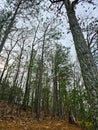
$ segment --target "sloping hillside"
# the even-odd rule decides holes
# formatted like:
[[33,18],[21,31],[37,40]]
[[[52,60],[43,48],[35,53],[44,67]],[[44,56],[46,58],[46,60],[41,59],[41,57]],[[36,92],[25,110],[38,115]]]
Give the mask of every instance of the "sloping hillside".
[[18,114],[17,107],[18,109],[17,105],[11,106],[13,105],[9,105],[4,101],[0,101],[0,130],[80,130],[82,129],[78,127],[80,126],[74,125],[69,124],[67,120],[52,120],[48,118],[46,119],[42,119],[39,121],[33,119],[29,112],[27,112],[27,113],[21,110],[20,111],[20,115]]

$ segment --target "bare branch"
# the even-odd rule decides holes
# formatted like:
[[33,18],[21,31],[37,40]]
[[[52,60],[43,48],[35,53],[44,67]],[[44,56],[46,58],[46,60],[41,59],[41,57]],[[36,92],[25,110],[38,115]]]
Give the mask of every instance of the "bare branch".
[[63,2],[63,0],[50,0],[51,3]]
[[72,9],[74,9],[75,5],[78,4],[79,0],[74,0],[72,3]]
[[94,38],[97,34],[98,33],[94,33],[92,37],[91,38],[91,39],[89,43],[91,45]]

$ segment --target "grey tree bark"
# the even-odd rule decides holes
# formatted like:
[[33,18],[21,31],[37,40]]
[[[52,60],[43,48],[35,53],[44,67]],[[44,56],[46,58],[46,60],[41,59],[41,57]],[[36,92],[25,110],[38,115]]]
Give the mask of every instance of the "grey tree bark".
[[28,105],[29,100],[30,88],[30,80],[32,72],[33,63],[34,49],[35,42],[37,33],[39,27],[39,23],[35,32],[34,38],[32,44],[32,48],[30,56],[29,64],[28,68],[27,77],[26,83],[25,92],[22,105],[22,106],[25,111]]
[[17,14],[19,8],[21,4],[21,1],[23,0],[20,0],[18,4],[14,14],[13,15],[11,19],[11,21],[8,26],[6,30],[3,38],[2,39],[0,46],[0,54],[3,48],[9,33],[10,33],[10,31],[12,27]]
[[25,40],[23,38],[23,44],[21,48],[21,50],[19,55],[19,59],[17,65],[17,70],[14,77],[13,82],[13,84],[10,91],[8,102],[10,103],[14,103],[15,101],[15,95],[16,97],[15,93],[16,89],[15,89],[17,86],[17,82],[19,75],[20,70],[21,62],[22,57],[24,48]]
[[64,0],[65,7],[67,12],[68,20],[69,18],[69,23],[73,38],[76,51],[77,55],[80,65],[83,78],[86,89],[88,93],[89,99],[89,101],[88,101],[91,106],[92,112],[92,119],[95,129],[96,130],[98,130],[98,71],[93,59],[92,55],[87,45],[82,32],[80,27],[78,23],[78,21],[76,17],[73,5],[69,0]]
[[48,29],[50,25],[49,23],[46,27],[46,28],[43,35],[43,42],[42,47],[41,58],[39,63],[39,67],[38,80],[37,93],[37,97],[38,95],[36,102],[37,100],[36,104],[37,102],[37,109],[36,113],[36,117],[39,121],[40,116],[41,106],[41,100],[42,96],[41,92],[42,88],[42,81],[43,71],[44,63],[43,65],[44,61],[44,54],[45,48],[46,34]]
[[55,55],[55,57],[54,61],[55,59],[54,63],[53,74],[54,72],[53,85],[53,117],[59,116],[58,115],[59,112],[58,111],[58,95],[57,82],[57,73],[58,75],[57,70],[58,72],[57,68],[58,64],[57,65],[56,59],[57,57]]

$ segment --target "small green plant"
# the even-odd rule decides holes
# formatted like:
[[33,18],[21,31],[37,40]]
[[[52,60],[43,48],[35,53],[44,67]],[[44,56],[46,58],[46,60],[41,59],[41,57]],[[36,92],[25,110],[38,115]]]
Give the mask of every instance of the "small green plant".
[[84,129],[86,128],[86,124],[85,120],[83,120],[80,122],[80,126],[83,128],[81,129]]
[[92,123],[90,123],[88,127],[89,129],[90,130],[94,130],[94,127]]
[[94,130],[94,127],[92,123],[88,122],[87,122],[84,120],[83,119],[80,123],[81,128],[84,130]]

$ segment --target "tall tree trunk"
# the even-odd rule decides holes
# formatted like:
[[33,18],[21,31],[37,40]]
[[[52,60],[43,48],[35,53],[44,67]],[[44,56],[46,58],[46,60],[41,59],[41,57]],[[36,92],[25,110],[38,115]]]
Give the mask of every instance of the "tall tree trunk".
[[15,101],[15,97],[16,97],[15,93],[16,89],[15,89],[17,86],[17,82],[20,70],[21,60],[24,48],[25,40],[23,40],[23,44],[20,52],[19,59],[17,66],[17,70],[15,76],[13,80],[13,84],[10,91],[9,98],[8,102],[10,103],[14,103]]
[[34,38],[32,44],[32,50],[31,51],[29,64],[28,69],[27,76],[26,85],[25,92],[22,105],[22,106],[25,111],[28,105],[29,100],[30,88],[30,80],[32,72],[33,62],[34,48],[36,37],[37,32],[39,27],[39,23],[38,25],[35,32]]
[[46,39],[46,34],[48,29],[50,25],[49,23],[45,29],[43,36],[43,40],[42,49],[41,58],[39,64],[39,71],[38,80],[37,93],[37,97],[38,95],[37,100],[37,106],[36,117],[39,121],[40,116],[41,106],[41,102],[42,94],[41,96],[42,91],[41,93],[42,87],[42,81],[43,71],[44,63],[43,65],[44,61],[44,57],[45,45],[45,39],[46,41],[45,37]]
[[0,83],[1,83],[5,72],[8,66],[9,58],[11,53],[13,49],[17,43],[18,42],[16,42],[9,51],[7,56],[5,64],[2,72],[0,78]]
[[[34,111],[36,114],[37,112],[37,100],[38,102],[37,96],[38,98],[37,92],[38,80],[37,82],[38,78],[38,75],[39,71],[37,67],[36,72],[36,76],[34,86],[37,86],[33,88],[36,90],[34,90],[35,94],[34,99],[34,103],[33,105],[32,103],[32,108],[34,104]],[[32,100],[33,102],[33,99]]]
[[3,76],[7,68],[9,60],[10,53],[9,52],[4,66],[4,67],[0,77],[0,84],[2,82]]
[[[9,59],[10,53],[9,51],[7,58],[2,72],[0,78],[0,84],[1,84],[0,88],[1,94],[0,99],[4,99],[5,95],[4,96],[6,85],[4,83],[5,82],[6,84],[6,76],[4,80],[3,79],[4,74],[8,66]],[[2,83],[3,82],[3,85]]]
[[21,1],[23,0],[20,0],[18,4],[14,14],[13,15],[11,19],[11,21],[8,26],[6,30],[3,38],[0,45],[0,54],[3,48],[9,33],[10,33],[10,31],[12,27],[17,14],[19,8],[21,4]]
[[59,108],[58,103],[58,95],[57,82],[57,70],[56,69],[58,68],[55,68],[54,72],[55,70],[54,74],[55,72],[54,76],[53,83],[53,117],[59,116],[58,115],[58,106]]
[[72,33],[75,47],[77,55],[80,65],[83,78],[85,86],[87,90],[89,98],[89,104],[91,105],[92,113],[92,119],[95,129],[96,130],[98,130],[98,71],[93,59],[92,55],[87,45],[84,37],[80,27],[77,20],[74,10],[71,3],[70,4],[69,0],[64,0],[65,5],[67,12],[67,14],[69,21],[70,28]]
[[[48,116],[49,114],[49,93],[51,92],[46,92],[48,93],[44,96],[46,97],[45,102],[45,116]],[[46,85],[45,85],[48,90],[50,90],[49,80],[48,82],[49,79],[48,77],[48,73],[47,71],[46,80]]]
[[57,82],[58,69],[57,56],[57,52],[56,52],[54,60],[54,61],[53,65],[54,63],[53,67],[54,65],[53,70],[53,76],[54,74],[53,81],[53,115],[51,116],[55,117],[58,116],[58,106],[59,108],[58,103],[58,91],[57,87],[58,83],[57,85],[58,80]]
[[42,48],[42,52],[41,59],[39,63],[39,73],[38,80],[37,93],[37,106],[36,117],[39,121],[40,116],[41,106],[41,94],[42,86],[42,82],[43,68],[43,62],[44,58],[43,60],[44,52],[45,39],[45,35],[44,38]]
[[32,62],[33,58],[34,46],[34,44],[32,44],[32,48],[30,58],[28,69],[27,76],[26,85],[25,92],[22,105],[23,109],[26,110],[29,102],[30,86],[30,81],[32,70],[31,71],[33,64],[33,60]]
[[58,93],[59,101],[58,99],[59,112],[59,117],[63,118],[62,117],[62,113],[63,115],[62,108],[62,101],[61,88],[61,83],[60,76],[58,81],[59,83],[59,87],[58,85],[59,89],[58,87]]

